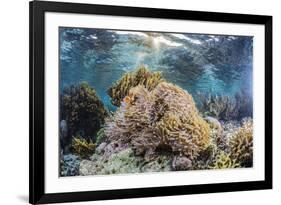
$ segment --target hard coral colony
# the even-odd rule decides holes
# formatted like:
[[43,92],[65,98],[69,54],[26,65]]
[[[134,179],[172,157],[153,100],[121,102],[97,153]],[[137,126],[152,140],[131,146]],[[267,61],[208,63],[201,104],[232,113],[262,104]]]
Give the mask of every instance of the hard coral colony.
[[[79,131],[87,135],[95,136],[93,141],[81,138],[74,138],[72,145],[74,152],[82,159],[79,170],[80,175],[126,173],[179,170],[218,169],[226,168],[251,167],[253,158],[253,128],[251,120],[244,120],[241,127],[226,126],[220,118],[227,118],[232,112],[231,105],[226,105],[229,101],[222,98],[212,98],[208,101],[203,101],[206,110],[212,111],[212,117],[208,116],[207,112],[201,113],[197,108],[192,96],[187,91],[176,85],[168,82],[163,78],[160,72],[151,72],[147,67],[140,67],[134,72],[127,73],[107,90],[113,105],[118,106],[117,110],[109,115],[97,97],[94,90],[85,84],[69,88],[62,97],[62,109],[65,115],[62,115],[70,127],[70,133],[75,134]],[[219,104],[224,110],[224,115],[219,109]]]

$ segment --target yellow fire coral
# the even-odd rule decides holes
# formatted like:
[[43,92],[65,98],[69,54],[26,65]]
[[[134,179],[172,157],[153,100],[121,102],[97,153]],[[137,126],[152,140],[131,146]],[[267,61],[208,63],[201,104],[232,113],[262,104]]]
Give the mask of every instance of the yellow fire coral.
[[78,137],[74,137],[72,143],[72,148],[73,148],[75,153],[82,158],[87,158],[91,156],[94,152],[96,146],[95,145],[91,140],[89,142],[86,140],[82,138]]
[[198,156],[199,152],[203,150],[210,142],[210,129],[208,124],[200,117],[192,97],[189,93],[177,86],[166,82],[161,82],[151,91],[143,85],[139,85],[129,90],[128,94],[129,100],[123,101],[121,106],[112,117],[106,120],[105,129],[106,136],[112,141],[117,141],[125,144],[129,144],[134,147],[137,153],[153,153],[159,150],[171,152],[177,155],[183,155],[192,160]]
[[146,89],[150,91],[156,87],[160,82],[164,81],[164,80],[160,72],[150,72],[146,67],[142,66],[141,66],[134,72],[129,72],[124,75],[123,76],[120,80],[111,87],[108,89],[108,93],[111,98],[111,101],[113,105],[119,106],[121,105],[121,101],[128,95],[130,89],[137,86],[138,85],[143,85]]
[[235,135],[231,138],[230,143],[230,149],[231,155],[230,155],[232,159],[236,159],[243,167],[252,167],[253,163],[253,121],[251,120],[245,120],[242,126]]

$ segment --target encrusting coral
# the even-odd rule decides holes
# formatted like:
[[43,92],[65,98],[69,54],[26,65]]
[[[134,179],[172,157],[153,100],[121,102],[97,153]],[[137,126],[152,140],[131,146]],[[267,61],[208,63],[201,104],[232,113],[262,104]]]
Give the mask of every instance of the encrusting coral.
[[80,162],[81,162],[79,157],[75,155],[71,154],[66,154],[68,155],[62,155],[60,158],[60,176],[75,176],[79,175],[79,170]]
[[177,86],[170,83],[160,82],[154,89],[150,90],[143,85],[139,85],[129,90],[128,94],[124,98],[120,107],[113,116],[107,119],[105,125],[105,134],[110,141],[117,141],[123,144],[132,146],[137,154],[149,154],[157,152],[169,152],[175,155],[184,156],[192,160],[196,158],[201,150],[203,150],[210,143],[210,129],[208,125],[199,114],[192,97],[189,93]]
[[80,83],[82,84],[69,86],[64,90],[60,98],[60,109],[61,117],[60,115],[61,120],[65,120],[67,124],[68,130],[68,138],[72,139],[71,138],[78,135],[83,137],[89,139],[93,138],[104,122],[105,117],[108,115],[106,110],[102,102],[98,97],[94,89],[90,87],[87,83]]
[[91,157],[91,161],[89,160],[83,160],[80,164],[80,166],[79,171],[80,175],[96,175],[103,174],[101,175],[110,174],[117,174],[136,173],[140,172],[139,165],[139,160],[134,155],[132,149],[128,148],[121,151],[117,153],[113,153],[113,154],[107,157],[103,155],[95,154]]
[[78,155],[79,157],[83,159],[83,158],[87,158],[89,157],[94,153],[96,145],[90,140],[89,142],[85,139],[78,137],[74,137],[72,141],[72,147],[74,151],[74,153]]
[[245,119],[241,127],[238,131],[230,140],[230,157],[238,162],[244,167],[252,167],[253,163],[253,123],[252,119]]
[[146,67],[142,66],[137,69],[137,70],[133,72],[129,72],[123,75],[123,77],[107,90],[108,94],[111,98],[111,101],[113,105],[120,106],[122,101],[124,97],[128,95],[130,89],[137,86],[138,85],[142,85],[149,91],[150,91],[156,87],[159,83],[164,81],[164,80],[160,72],[150,72]]

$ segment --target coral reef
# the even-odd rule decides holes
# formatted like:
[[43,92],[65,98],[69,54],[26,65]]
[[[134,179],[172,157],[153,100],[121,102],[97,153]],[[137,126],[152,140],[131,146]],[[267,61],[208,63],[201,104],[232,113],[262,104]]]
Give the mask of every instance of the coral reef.
[[155,155],[151,160],[151,158],[146,160],[141,164],[140,168],[141,172],[159,172],[168,171],[172,171],[171,162],[171,156],[163,155]]
[[235,102],[228,96],[220,96],[208,94],[207,95],[199,94],[200,101],[200,105],[199,107],[200,111],[206,115],[212,116],[218,119],[227,120],[231,119],[238,115]]
[[74,176],[79,175],[79,172],[80,160],[78,156],[72,154],[68,154],[66,155],[62,155],[60,161],[60,176]]
[[211,142],[207,147],[200,152],[198,157],[197,157],[196,161],[193,161],[191,170],[199,170],[210,169],[209,165],[213,162],[216,157],[216,155],[219,149],[215,143]]
[[132,149],[129,148],[113,154],[108,157],[106,157],[103,155],[94,154],[91,158],[91,160],[85,160],[81,161],[79,171],[80,175],[95,175],[104,174],[102,175],[109,174],[135,173],[140,172],[139,166],[138,168],[139,161],[138,159],[134,157]]
[[105,139],[105,137],[104,128],[101,128],[97,133],[95,138],[95,142],[97,146],[101,144]]
[[252,119],[245,119],[243,122],[241,127],[236,134],[234,134],[230,140],[230,157],[238,162],[244,167],[252,167],[253,165],[253,123]]
[[80,137],[74,137],[72,141],[72,147],[74,151],[74,153],[78,155],[82,159],[90,157],[94,152],[95,150],[96,145],[91,141],[93,140],[89,140],[89,143],[87,140]]
[[123,101],[121,107],[116,111],[114,115],[106,120],[105,127],[105,133],[109,140],[123,144],[132,146],[137,154],[153,154],[156,152],[168,152],[175,155],[184,156],[192,160],[196,159],[200,151],[204,149],[210,142],[210,130],[209,126],[200,116],[191,95],[184,90],[177,86],[166,82],[160,82],[154,89],[150,91],[142,84],[130,89],[128,94],[129,100]]
[[182,156],[175,156],[173,159],[172,164],[172,168],[174,171],[189,170],[193,168],[193,166],[192,162],[188,157]]
[[210,169],[220,169],[233,168],[237,168],[241,167],[240,163],[230,157],[230,155],[225,153],[226,152],[220,151],[216,156],[215,160],[209,166]]
[[129,100],[129,98],[128,94],[130,89],[137,86],[138,85],[142,85],[149,91],[150,91],[156,87],[159,83],[164,81],[164,80],[160,72],[150,72],[146,67],[142,66],[135,70],[137,71],[127,73],[123,75],[123,77],[107,90],[108,94],[111,98],[111,101],[113,105],[120,106],[123,99],[124,99],[127,95]]
[[101,127],[104,122],[104,118],[108,115],[106,110],[104,107],[102,101],[98,97],[94,89],[93,89],[86,83],[82,83],[78,85],[73,85],[64,89],[64,90],[60,97],[60,115],[61,113],[60,119],[66,121],[68,130],[67,137],[68,139],[78,135],[88,139],[91,139],[97,132]]
[[242,90],[242,91],[235,94],[235,97],[236,107],[239,107],[238,112],[237,119],[241,119],[240,120],[246,117],[253,117],[253,98],[248,95],[247,94],[246,92]]
[[253,119],[253,83],[258,83],[253,80],[253,46],[254,40],[252,36],[223,35],[153,32],[140,31],[136,32],[109,29],[81,28],[59,27],[59,95],[59,120],[60,176],[93,175],[119,174],[153,172],[219,169],[253,167],[253,124],[252,119],[243,119],[248,117]]
[[241,119],[245,117],[252,117],[252,98],[244,92],[242,91],[235,94],[234,98],[232,98],[228,96],[219,96],[215,95],[198,93],[199,101],[200,99],[199,106],[199,110],[205,115],[212,116],[218,119],[222,120],[226,120]]
[[117,174],[132,173],[149,172],[170,171],[172,170],[171,165],[171,156],[163,155],[155,155],[148,159],[141,156],[136,156],[132,148],[116,147],[115,143],[108,143],[102,142],[96,149],[96,151],[89,160],[83,160],[80,165],[80,175],[93,175]]

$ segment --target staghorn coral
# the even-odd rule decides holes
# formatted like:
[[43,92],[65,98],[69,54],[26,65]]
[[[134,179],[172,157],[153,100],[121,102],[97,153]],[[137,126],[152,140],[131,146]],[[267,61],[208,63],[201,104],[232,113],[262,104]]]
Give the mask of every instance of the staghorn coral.
[[241,128],[238,131],[230,140],[230,156],[231,158],[236,160],[240,163],[242,167],[252,167],[253,163],[253,123],[252,119],[245,119],[242,124]]
[[230,155],[225,153],[226,152],[220,151],[216,156],[215,160],[208,166],[211,169],[220,169],[233,168],[237,168],[241,167],[239,162],[238,162],[234,159],[232,159]]
[[164,82],[160,82],[151,92],[142,85],[132,88],[127,95],[130,99],[123,101],[120,108],[116,111],[114,115],[106,120],[105,127],[105,133],[109,140],[131,145],[135,150],[136,154],[152,154],[160,151],[168,152],[176,155],[188,157],[192,161],[198,156],[199,152],[205,148],[210,143],[210,130],[209,126],[200,116],[193,100],[192,96],[178,86]]
[[87,140],[84,139],[79,137],[75,137],[77,138],[73,138],[72,144],[72,148],[73,148],[75,154],[76,154],[82,158],[87,158],[91,156],[94,153],[96,145],[90,140],[88,143]]
[[61,108],[60,114],[62,115],[59,117],[67,122],[68,132],[68,139],[74,136],[79,135],[84,137],[90,139],[94,136],[101,127],[104,122],[104,118],[107,116],[107,112],[102,102],[98,97],[94,89],[93,89],[86,83],[82,83],[78,85],[73,85],[65,89],[60,97],[60,110]]
[[238,111],[236,108],[236,104],[230,97],[226,96],[220,96],[208,94],[206,95],[202,94],[198,94],[198,96],[200,100],[199,110],[206,115],[212,116],[218,119],[227,120],[234,118],[238,115]]
[[233,98],[232,98],[228,96],[219,96],[215,95],[198,93],[198,97],[200,102],[199,105],[199,110],[206,115],[212,116],[220,120],[239,120],[245,117],[252,117],[253,104],[252,103],[252,98],[243,91],[239,92],[237,92]]
[[242,119],[246,117],[253,117],[253,98],[248,95],[247,94],[246,92],[242,90],[241,92],[237,92],[235,95],[235,99],[236,105],[238,108],[238,114],[237,118],[241,120]]
[[113,105],[120,106],[122,101],[124,97],[128,95],[130,89],[137,86],[138,85],[143,85],[146,89],[150,91],[156,87],[160,82],[164,81],[160,72],[150,72],[146,67],[142,66],[141,65],[136,71],[127,73],[118,81],[111,87],[107,91],[109,96],[111,97],[111,101]]

